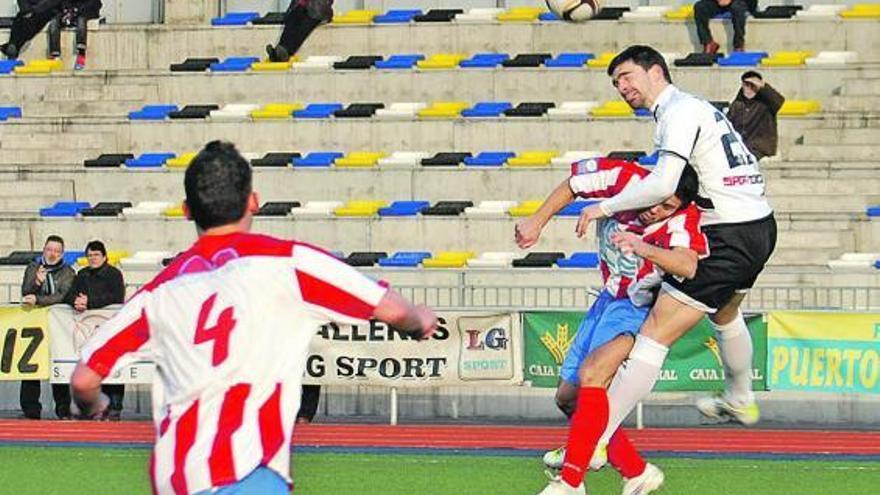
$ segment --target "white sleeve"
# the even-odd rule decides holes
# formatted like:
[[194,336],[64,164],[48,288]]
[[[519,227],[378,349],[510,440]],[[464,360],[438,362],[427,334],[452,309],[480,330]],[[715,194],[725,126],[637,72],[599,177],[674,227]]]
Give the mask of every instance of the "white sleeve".
[[686,160],[675,154],[665,152],[661,150],[658,162],[653,171],[640,181],[626,188],[620,193],[612,198],[602,201],[599,206],[608,217],[619,212],[646,208],[658,204],[674,194],[684,168],[687,164]]

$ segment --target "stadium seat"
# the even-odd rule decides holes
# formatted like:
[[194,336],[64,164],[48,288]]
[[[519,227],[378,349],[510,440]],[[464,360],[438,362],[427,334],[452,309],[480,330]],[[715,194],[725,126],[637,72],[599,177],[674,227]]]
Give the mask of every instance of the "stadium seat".
[[880,19],[880,4],[871,3],[873,4],[862,3],[864,4],[856,4],[847,9],[840,12],[840,17],[846,20],[852,19],[856,20],[861,19]]
[[65,250],[63,257],[65,264],[72,266],[76,264],[78,259],[85,256],[85,250]]
[[336,159],[334,165],[339,168],[371,168],[376,166],[379,160],[388,154],[381,152],[362,152],[352,152],[345,156]]
[[779,51],[761,60],[761,65],[767,67],[782,67],[799,66],[804,65],[807,58],[813,56],[813,53],[808,51]]
[[14,66],[14,73],[22,75],[35,75],[48,74],[52,72],[63,70],[63,63],[61,59],[35,59],[29,61],[23,65]]
[[487,23],[495,21],[498,15],[504,12],[504,8],[471,8],[466,13],[460,14],[455,16],[455,23]]
[[422,266],[425,268],[461,268],[466,266],[468,260],[475,257],[475,253],[468,251],[442,251],[429,258],[422,260]]
[[631,11],[630,7],[604,7],[591,19],[600,21],[603,20],[620,20],[625,13]]
[[871,206],[866,209],[866,215],[869,217],[880,217],[880,206]]
[[634,109],[634,114],[636,117],[647,118],[653,118],[653,113],[650,109],[646,108],[636,108],[638,109]]
[[538,18],[541,22],[558,22],[562,20],[558,15],[551,11],[541,13]]
[[219,105],[213,104],[209,104],[205,105],[185,105],[182,109],[168,113],[168,119],[204,119],[208,117],[212,111],[219,109]]
[[624,160],[632,162],[636,162],[648,154],[644,151],[638,150],[615,150],[608,153],[606,157],[610,159],[620,160]]
[[547,9],[539,7],[525,6],[519,6],[517,7],[513,7],[497,15],[496,20],[503,23],[508,22],[536,22],[541,13],[546,12]]
[[257,12],[227,12],[223,17],[216,17],[211,20],[211,26],[245,26],[253,20],[259,18],[260,14]]
[[509,209],[515,207],[517,203],[514,201],[492,200],[481,201],[478,205],[466,208],[463,212],[465,216],[474,217],[502,217],[506,216]]
[[519,267],[542,268],[549,268],[553,266],[557,260],[565,257],[564,253],[560,252],[530,252],[525,257],[512,260],[512,267]]
[[546,61],[552,58],[551,53],[528,53],[526,54],[518,54],[511,59],[502,62],[502,66],[510,68],[519,67],[533,67],[531,68],[540,67]]
[[694,8],[693,4],[688,4],[684,5],[681,5],[678,9],[670,10],[664,13],[664,17],[668,20],[673,21],[684,21],[692,19],[694,15]]
[[633,117],[635,114],[634,110],[624,101],[615,100],[606,102],[590,110],[591,116],[595,118],[616,117]]
[[24,266],[29,264],[37,258],[42,255],[42,251],[13,251],[8,255],[0,259],[0,265],[5,266]]
[[508,214],[514,217],[524,217],[529,216],[535,213],[540,207],[543,202],[542,200],[527,200],[529,201],[524,201],[513,207],[508,210]]
[[300,167],[330,167],[335,161],[335,160],[344,156],[343,152],[312,152],[301,158],[293,158],[293,165],[295,168]]
[[372,10],[352,10],[340,15],[333,15],[332,24],[359,25],[366,24],[370,24],[377,15],[379,15],[379,12]]
[[3,75],[12,73],[16,67],[24,65],[23,61],[17,59],[15,60],[0,60],[0,74],[4,74]]
[[81,210],[91,207],[90,203],[86,202],[66,201],[60,201],[49,207],[40,209],[39,213],[41,217],[75,217]]
[[583,151],[567,151],[562,156],[554,157],[551,161],[552,166],[568,167],[575,162],[593,158],[602,157],[602,152],[585,150]]
[[439,54],[434,54],[423,60],[417,61],[416,68],[429,70],[436,69],[453,69],[458,67],[459,63],[467,58],[467,54],[455,53],[437,53]]
[[424,12],[419,9],[397,9],[395,10],[390,10],[384,14],[378,15],[373,18],[373,23],[378,24],[390,24],[411,23],[416,15],[420,15]]
[[762,60],[768,56],[768,52],[734,52],[725,57],[716,59],[719,66],[736,67],[753,67],[758,65]]
[[138,203],[132,207],[122,209],[122,215],[127,218],[133,219],[142,218],[155,218],[161,216],[163,211],[172,206],[172,203],[168,202],[148,201],[144,201]]
[[298,152],[268,152],[263,157],[251,160],[252,167],[287,167],[291,166],[294,160],[300,158],[302,155]]
[[394,201],[390,206],[381,208],[378,211],[379,216],[391,216],[395,217],[402,216],[415,216],[431,205],[428,201]]
[[597,268],[599,264],[599,258],[597,253],[591,252],[577,252],[572,254],[567,258],[556,259],[556,263],[559,268]]
[[480,102],[475,105],[462,111],[460,116],[467,118],[496,118],[503,114],[507,110],[512,108],[512,104],[509,102]]
[[586,65],[590,68],[603,69],[607,68],[610,64],[610,63],[617,54],[616,52],[605,52],[596,57],[588,60]]
[[125,270],[132,270],[136,271],[141,270],[147,271],[160,269],[163,266],[161,261],[173,255],[167,251],[137,251],[132,256],[122,257],[119,261],[119,266]]
[[141,110],[130,112],[129,117],[130,120],[165,120],[171,112],[179,110],[177,105],[146,105]]
[[210,112],[209,117],[210,121],[223,122],[243,122],[250,119],[252,113],[260,108],[260,106],[255,104],[225,104],[222,108]]
[[251,25],[283,25],[286,14],[285,12],[269,12],[264,15],[251,21]]
[[140,169],[159,168],[163,167],[166,161],[176,157],[176,154],[172,153],[145,153],[136,158],[128,159],[124,162],[125,168]]
[[162,215],[167,218],[181,219],[185,217],[183,209],[181,204],[174,204],[162,211]]
[[416,267],[423,262],[422,261],[431,257],[431,253],[427,252],[419,252],[401,251],[393,254],[391,257],[379,259],[378,262],[379,266],[384,267]]
[[599,103],[595,101],[567,101],[561,103],[558,107],[548,109],[547,114],[550,119],[568,120],[577,119],[586,119],[590,114],[590,110],[597,107]]
[[815,100],[786,100],[778,112],[778,116],[783,117],[790,117],[810,115],[821,111],[821,105],[819,101]]
[[352,252],[342,261],[344,261],[351,266],[358,267],[370,267],[375,265],[381,259],[388,257],[386,252]]
[[378,61],[374,64],[377,69],[411,69],[421,60],[425,59],[425,55],[419,54],[402,54],[398,55],[390,55],[387,59]]
[[288,119],[292,118],[294,112],[301,110],[304,106],[300,103],[269,103],[258,109],[250,111],[250,117],[255,120],[269,120]]
[[258,57],[245,56],[241,57],[229,57],[221,62],[213,63],[210,67],[211,72],[245,72],[255,63],[260,62]]
[[367,217],[376,215],[379,209],[387,206],[389,202],[382,200],[352,200],[341,206],[334,209],[334,215],[341,217]]
[[364,55],[360,56],[349,56],[346,60],[333,63],[332,67],[337,70],[367,70],[373,67],[377,62],[382,60],[384,57],[377,55]]
[[473,155],[469,152],[440,152],[429,158],[424,158],[420,161],[422,166],[460,166],[466,158]]
[[263,204],[255,216],[285,216],[289,215],[292,209],[302,205],[299,201],[271,201]]
[[22,107],[7,106],[5,107],[0,107],[0,121],[5,121],[11,118],[22,118]]
[[133,154],[128,153],[126,154],[101,154],[98,158],[85,160],[83,165],[87,168],[115,168],[120,167],[124,164],[126,160],[135,158]]
[[628,12],[624,12],[621,19],[629,22],[658,21],[662,20],[667,12],[671,11],[673,7],[662,5],[660,6],[636,6],[635,9]]
[[507,167],[542,167],[549,166],[552,159],[560,154],[556,151],[542,150],[521,151],[517,156],[507,159]]
[[291,209],[290,214],[296,217],[328,217],[332,215],[335,209],[342,207],[343,203],[340,201],[309,201],[300,207],[295,207]]
[[514,157],[515,153],[507,151],[491,151],[489,152],[481,152],[475,156],[465,158],[463,163],[467,166],[484,167],[500,167],[504,165],[508,159]]
[[188,168],[191,163],[196,156],[198,152],[187,152],[175,157],[167,160],[164,164],[166,168],[179,169],[184,169]]
[[753,13],[753,16],[757,19],[790,19],[799,11],[803,9],[803,6],[799,5],[769,5],[764,10]]
[[483,252],[478,257],[467,259],[467,267],[478,268],[503,268],[510,267],[517,255],[512,252]]
[[582,68],[586,65],[588,61],[594,59],[595,55],[591,53],[561,53],[554,58],[548,59],[544,61],[545,67],[552,68]]
[[100,202],[91,207],[79,210],[79,214],[84,217],[118,217],[122,212],[124,208],[131,207],[133,203],[127,202]]
[[807,6],[807,8],[799,11],[795,14],[795,19],[799,21],[833,21],[838,20],[841,12],[846,9],[846,5],[838,4],[828,5],[830,4],[816,4]]
[[320,71],[331,70],[335,63],[344,61],[341,56],[309,56],[303,61],[294,62],[291,66],[294,71]]
[[299,61],[298,56],[292,56],[286,61],[280,61],[274,62],[266,60],[253,63],[250,68],[253,72],[285,72],[290,70],[295,62]]
[[716,62],[723,54],[717,53],[713,54],[709,53],[696,52],[686,55],[685,57],[674,60],[673,65],[679,67],[709,67],[715,64]]
[[479,53],[466,60],[462,60],[458,65],[462,68],[494,68],[500,65],[505,61],[509,59],[509,54],[503,53]]
[[428,216],[460,216],[465,210],[465,209],[474,205],[473,201],[439,201],[434,205],[421,210],[420,214]]
[[659,151],[654,151],[652,154],[643,156],[638,159],[639,165],[646,166],[653,166],[657,164],[659,157]]
[[353,103],[344,109],[338,110],[333,113],[334,118],[369,118],[375,115],[376,111],[385,107],[384,103]]
[[380,158],[378,164],[383,167],[390,166],[401,166],[414,167],[420,164],[421,160],[430,156],[427,152],[415,151],[408,152],[394,152],[389,156]]
[[425,13],[414,17],[414,22],[451,22],[454,17],[465,12],[461,9],[432,9]]
[[851,51],[823,51],[818,53],[815,57],[809,57],[805,59],[805,64],[809,66],[836,66],[850,64],[858,62],[858,56],[857,52]]
[[586,201],[578,200],[570,203],[560,210],[557,214],[559,216],[571,216],[576,217],[580,215],[582,210],[588,206],[595,203],[595,201]]
[[294,111],[293,114],[294,118],[313,119],[323,119],[332,117],[334,112],[343,108],[343,105],[339,103],[313,103],[300,110]]
[[[118,266],[122,259],[132,256],[130,252],[125,250],[107,250],[107,263],[113,266]],[[88,258],[84,255],[77,259],[75,264],[81,267],[84,267],[88,265]]]
[[880,253],[844,253],[839,259],[827,261],[829,268],[836,271],[859,271],[870,270],[874,268],[877,261],[880,260]]
[[421,118],[439,118],[441,119],[456,118],[460,116],[462,111],[468,107],[467,102],[455,101],[445,101],[441,102],[434,102],[428,107],[418,111],[418,116]]
[[172,64],[170,67],[171,72],[204,72],[208,70],[212,64],[219,63],[219,59],[215,57],[211,58],[186,58],[183,63]]
[[548,111],[548,110],[555,107],[555,103],[551,102],[521,102],[514,108],[508,109],[503,112],[506,117],[543,117]]

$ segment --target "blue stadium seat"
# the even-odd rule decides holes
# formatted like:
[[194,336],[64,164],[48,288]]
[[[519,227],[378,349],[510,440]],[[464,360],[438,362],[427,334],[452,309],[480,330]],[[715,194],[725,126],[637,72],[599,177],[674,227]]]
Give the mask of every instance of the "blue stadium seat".
[[343,109],[343,105],[339,103],[317,103],[313,104],[310,104],[304,109],[293,112],[293,118],[330,118],[333,114],[335,112]]
[[555,13],[551,12],[545,12],[539,15],[539,20],[545,22],[550,22],[561,21],[561,19]]
[[8,74],[12,73],[17,66],[24,65],[23,61],[17,59],[15,60],[0,60],[0,74]]
[[476,156],[472,156],[464,158],[464,164],[468,166],[481,166],[500,167],[504,165],[508,159],[515,156],[515,152],[501,151],[493,151],[489,152],[481,152]]
[[390,10],[384,14],[374,17],[372,22],[379,24],[408,23],[412,22],[414,17],[418,15],[422,15],[423,11],[419,9],[404,9],[402,10]]
[[717,59],[717,63],[719,66],[740,67],[753,67],[758,65],[762,59],[768,56],[768,52],[733,52],[726,57]]
[[498,66],[510,58],[509,54],[503,53],[479,53],[468,59],[460,62],[459,66],[463,68],[493,68]]
[[643,166],[652,166],[656,165],[659,157],[659,152],[655,150],[652,154],[643,156],[638,159],[638,163]]
[[344,153],[340,152],[312,152],[301,158],[294,158],[292,163],[294,167],[329,167],[333,164],[335,160],[344,156]]
[[77,260],[80,258],[85,256],[85,251],[76,250],[74,251],[65,250],[63,257],[65,264],[72,266],[76,266]]
[[419,54],[401,54],[397,55],[392,55],[385,60],[376,62],[375,67],[378,69],[410,69],[414,67],[418,61],[425,59],[425,55]]
[[636,111],[634,112],[636,117],[653,117],[653,114],[651,110],[646,108],[639,108],[634,110]]
[[5,121],[10,118],[22,118],[22,111],[21,107],[0,107],[0,121]]
[[134,159],[127,159],[125,162],[125,166],[129,168],[157,168],[162,167],[167,160],[177,157],[174,153],[145,153]]
[[503,114],[504,111],[513,107],[510,102],[478,102],[474,107],[463,110],[461,115],[466,118],[493,117],[498,117]]
[[259,57],[252,57],[248,56],[246,57],[229,57],[221,62],[215,63],[210,65],[210,70],[213,72],[243,72],[248,70],[252,64],[260,61]]
[[599,260],[598,254],[593,252],[577,252],[570,254],[572,255],[568,258],[557,259],[556,263],[559,268],[598,268]]
[[588,206],[597,203],[594,201],[574,201],[566,206],[557,213],[558,216],[579,216],[584,208]]
[[410,252],[402,251],[394,253],[391,257],[380,259],[378,262],[379,266],[386,267],[417,267],[423,260],[431,257],[431,252]]
[[41,208],[39,212],[41,217],[70,217],[75,216],[81,210],[92,206],[87,202],[80,202],[58,201],[53,206],[46,208]]
[[256,12],[227,12],[224,16],[211,19],[211,26],[243,26],[256,19],[262,16]]
[[165,120],[171,112],[178,111],[178,105],[146,105],[141,110],[132,112],[129,113],[129,120]]
[[431,204],[427,201],[394,201],[389,207],[381,208],[378,211],[379,216],[415,216]]
[[876,261],[874,265],[876,267],[874,268],[880,269],[880,260],[879,260],[877,261]]
[[868,207],[866,211],[867,216],[870,217],[880,217],[880,206],[874,206],[872,207]]
[[554,68],[567,68],[572,67],[576,68],[585,66],[588,60],[595,58],[595,55],[591,53],[561,53],[555,58],[545,61],[545,67]]

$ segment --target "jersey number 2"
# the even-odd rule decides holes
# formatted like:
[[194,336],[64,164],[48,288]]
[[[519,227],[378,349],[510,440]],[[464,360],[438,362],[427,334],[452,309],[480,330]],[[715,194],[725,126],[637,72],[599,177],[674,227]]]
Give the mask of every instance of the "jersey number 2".
[[198,345],[210,341],[214,341],[212,357],[212,365],[217,366],[227,359],[229,350],[229,337],[237,322],[234,318],[234,311],[233,307],[228,307],[222,310],[217,319],[216,323],[210,327],[206,327],[208,318],[212,311],[217,295],[216,293],[212,295],[202,304],[198,318],[197,326],[194,339],[194,343]]
[[728,132],[721,137],[722,144],[726,155],[729,166],[732,169],[742,165],[750,165],[755,163],[754,157],[749,151],[729,123],[720,112],[715,112],[715,118],[716,122],[723,122]]

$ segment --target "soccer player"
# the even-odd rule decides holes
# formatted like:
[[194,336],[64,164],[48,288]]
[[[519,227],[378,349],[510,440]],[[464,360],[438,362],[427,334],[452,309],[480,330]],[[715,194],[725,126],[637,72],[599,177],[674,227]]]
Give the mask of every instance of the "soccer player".
[[[608,408],[607,387],[633,346],[633,339],[646,317],[662,275],[665,271],[683,277],[693,277],[699,256],[706,254],[706,240],[699,229],[699,212],[692,202],[697,194],[697,178],[693,169],[686,169],[673,195],[651,208],[618,214],[602,222],[597,230],[604,288],[583,321],[562,366],[556,397],[557,405],[571,420],[567,448],[551,452],[544,458],[549,467],[562,467],[561,476],[552,479],[541,495],[584,493],[583,481],[588,463],[607,424]],[[632,162],[604,159],[578,162],[572,166],[572,177],[559,185],[536,213],[517,226],[517,242],[522,247],[532,246],[551,217],[577,196],[587,198],[608,198],[637,183],[650,173]],[[644,461],[629,441],[621,428],[609,440],[607,454],[612,464],[626,480],[623,494],[647,494],[661,486],[664,479],[662,471]]]
[[627,48],[613,59],[607,70],[614,86],[631,107],[651,109],[656,123],[655,146],[659,154],[658,163],[650,175],[611,198],[584,209],[578,222],[577,234],[583,236],[590,221],[655,204],[672,194],[685,166],[692,166],[699,177],[700,195],[695,202],[702,212],[701,226],[708,239],[710,255],[699,261],[694,278],[683,278],[670,274],[664,276],[659,296],[637,338],[626,367],[621,368],[609,389],[610,405],[609,425],[602,439],[606,441],[636,404],[653,388],[670,345],[707,315],[717,335],[726,374],[726,389],[722,395],[701,400],[696,406],[708,417],[729,417],[749,426],[759,420],[759,410],[751,390],[752,344],[749,332],[739,307],[746,293],[754,284],[774,249],[776,241],[776,224],[772,210],[764,195],[764,181],[755,159],[727,119],[708,102],[680,90],[673,85],[664,57],[651,47],[635,45]]
[[196,225],[199,239],[138,293],[86,343],[72,379],[75,399],[84,416],[98,416],[106,410],[107,398],[99,393],[101,380],[136,354],[149,354],[157,365],[153,390],[154,418],[157,434],[150,470],[154,492],[161,494],[288,494],[291,489],[289,451],[310,342],[320,326],[329,322],[356,323],[375,317],[416,338],[430,338],[437,326],[437,317],[428,307],[412,305],[396,292],[372,280],[322,250],[306,244],[250,233],[253,214],[258,210],[258,197],[252,190],[252,169],[232,144],[212,141],[199,153],[185,173],[185,213]]

